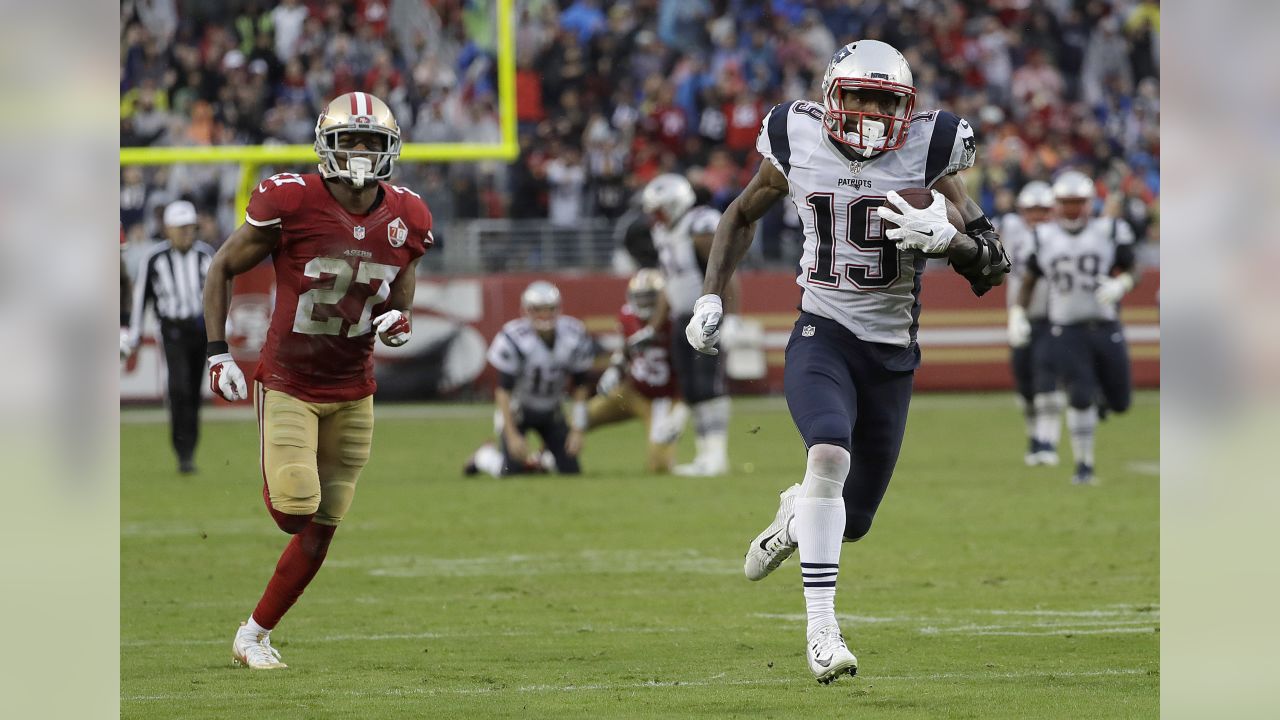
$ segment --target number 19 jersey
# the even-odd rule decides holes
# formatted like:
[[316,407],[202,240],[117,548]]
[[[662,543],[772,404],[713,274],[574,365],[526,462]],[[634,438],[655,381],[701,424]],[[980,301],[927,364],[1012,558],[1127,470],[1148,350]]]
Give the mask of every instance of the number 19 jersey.
[[801,310],[836,321],[864,341],[907,347],[915,342],[920,307],[919,294],[925,256],[917,251],[899,251],[892,240],[884,238],[875,209],[885,202],[886,192],[931,185],[943,176],[972,166],[977,152],[973,128],[956,115],[943,111],[916,114],[911,120],[903,147],[867,159],[841,150],[828,136],[822,122],[823,106],[813,102],[797,101],[776,105],[764,119],[756,148],[788,178],[790,196],[802,221],[805,238],[797,282],[803,289]]
[[380,182],[380,199],[366,215],[349,214],[329,193],[319,173],[300,175],[285,173],[263,180],[251,195],[245,222],[260,227],[280,227],[280,239],[272,255],[275,272],[275,304],[255,378],[265,386],[313,403],[352,401],[375,392],[372,355],[375,334],[370,320],[385,311],[393,280],[432,243],[432,216],[420,196],[404,188]]

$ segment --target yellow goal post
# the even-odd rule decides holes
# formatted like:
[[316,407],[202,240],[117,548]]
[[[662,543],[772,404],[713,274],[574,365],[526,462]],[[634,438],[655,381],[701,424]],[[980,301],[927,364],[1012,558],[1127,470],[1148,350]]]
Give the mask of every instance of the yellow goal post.
[[[401,146],[400,162],[458,162],[488,160],[513,161],[519,154],[516,124],[515,79],[515,45],[513,21],[513,0],[496,0],[496,35],[498,109],[500,122],[501,138],[500,143],[406,143]],[[258,171],[264,165],[318,162],[313,145],[258,145],[252,146],[128,147],[121,147],[120,165],[226,164],[239,163],[240,173],[236,195],[236,217],[243,219],[253,187],[259,182]]]

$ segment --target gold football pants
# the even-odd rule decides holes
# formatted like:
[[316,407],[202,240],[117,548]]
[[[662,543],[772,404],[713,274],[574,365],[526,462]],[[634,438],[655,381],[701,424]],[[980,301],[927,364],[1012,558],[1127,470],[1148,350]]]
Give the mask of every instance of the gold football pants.
[[642,420],[647,430],[647,467],[650,472],[670,473],[675,461],[676,442],[659,443],[655,441],[654,425],[665,421],[671,405],[671,400],[664,398],[653,400],[642,394],[628,381],[623,381],[609,394],[597,394],[588,403],[588,428],[594,430],[600,427],[634,418]]

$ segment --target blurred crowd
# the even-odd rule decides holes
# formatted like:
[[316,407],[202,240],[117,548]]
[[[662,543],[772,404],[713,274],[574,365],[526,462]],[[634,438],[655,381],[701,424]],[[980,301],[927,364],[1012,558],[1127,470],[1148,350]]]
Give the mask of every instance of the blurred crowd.
[[[516,0],[517,113],[521,154],[516,163],[401,163],[399,179],[423,193],[440,221],[488,217],[541,218],[569,227],[589,217],[623,217],[639,187],[660,172],[685,172],[721,208],[743,187],[760,162],[753,145],[761,120],[774,103],[799,98],[820,99],[820,79],[835,49],[858,38],[880,38],[904,51],[915,73],[918,111],[941,107],[966,117],[979,132],[978,166],[967,174],[970,190],[991,216],[1007,211],[1022,184],[1072,166],[1093,174],[1106,211],[1127,218],[1141,236],[1156,240],[1159,187],[1159,0],[575,0]],[[489,0],[122,0],[121,143],[126,146],[310,143],[316,114],[324,101],[359,88],[385,99],[396,114],[407,142],[499,142],[496,88],[496,2]],[[122,170],[122,221],[130,237],[155,233],[153,209],[178,196],[191,198],[211,216],[203,232],[224,236],[237,221],[230,208],[236,182],[235,168],[180,166]],[[794,211],[778,209],[766,222],[766,240],[795,231]],[[783,246],[770,241],[764,253],[778,257]]]

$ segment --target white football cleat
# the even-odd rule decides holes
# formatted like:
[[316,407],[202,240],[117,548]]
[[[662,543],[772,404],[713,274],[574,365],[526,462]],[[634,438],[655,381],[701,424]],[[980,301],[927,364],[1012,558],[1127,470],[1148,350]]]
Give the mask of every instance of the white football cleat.
[[265,670],[287,668],[288,666],[281,661],[279,651],[270,645],[269,633],[255,633],[247,629],[247,624],[242,622],[233,642],[233,659],[236,664],[257,670]]
[[831,624],[821,628],[809,638],[807,649],[808,664],[817,681],[822,684],[829,684],[842,674],[855,676],[857,671],[857,660],[848,647],[837,625]]
[[775,570],[797,550],[797,544],[790,538],[787,531],[788,525],[795,512],[794,505],[801,488],[800,484],[795,484],[780,493],[780,504],[774,520],[751,542],[745,556],[744,565],[744,573],[749,580],[756,581],[764,578]]

